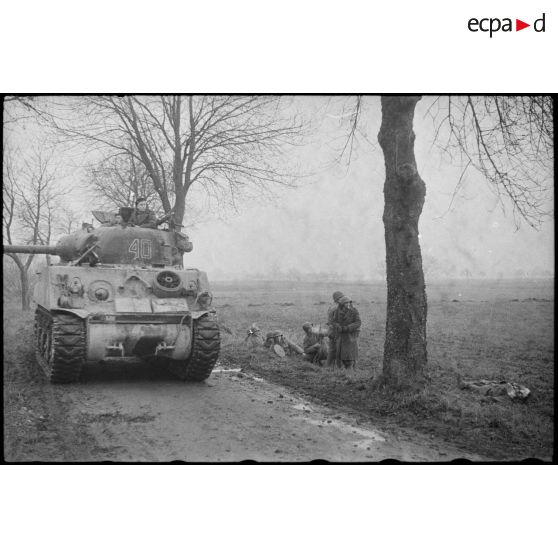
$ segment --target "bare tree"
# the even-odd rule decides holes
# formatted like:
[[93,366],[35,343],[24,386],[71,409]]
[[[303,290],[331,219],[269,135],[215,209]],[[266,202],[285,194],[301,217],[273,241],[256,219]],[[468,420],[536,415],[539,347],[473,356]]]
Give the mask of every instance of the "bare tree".
[[[437,111],[432,113],[437,123],[434,140],[447,152],[464,158],[464,169],[455,190],[462,187],[461,179],[471,165],[481,172],[493,189],[503,208],[511,201],[517,227],[520,219],[537,229],[549,213],[549,202],[552,198],[554,136],[553,103],[550,96],[511,97],[493,96],[437,98],[430,108],[437,106]],[[386,174],[384,189],[384,220],[386,249],[386,270],[388,293],[383,369],[378,381],[395,385],[418,385],[424,374],[427,362],[427,307],[422,258],[419,240],[418,224],[425,198],[426,188],[418,173],[415,159],[413,122],[416,104],[422,99],[417,96],[385,96],[381,98],[382,118],[378,139],[384,154]],[[359,101],[350,122],[348,146],[352,147],[361,106]],[[469,277],[470,271],[465,269],[464,274]]]
[[[56,172],[52,164],[50,156],[38,151],[26,158],[22,158],[19,166],[14,160],[14,152],[4,149],[3,224],[3,240],[10,245],[19,243],[45,245],[51,241],[55,220],[61,196],[66,192],[56,186]],[[30,254],[25,257],[19,254],[9,253],[8,255],[18,267],[21,286],[22,310],[30,309],[30,287],[29,274],[35,254]]]
[[[510,200],[516,228],[523,221],[537,230],[549,214],[553,191],[554,138],[553,133],[553,102],[551,96],[450,96],[436,99],[428,109],[436,124],[435,142],[451,157],[458,155],[463,159],[464,173],[470,165],[481,173],[487,180],[504,211]],[[462,186],[460,181],[455,188],[457,192]]]
[[56,234],[66,235],[70,234],[78,229],[80,225],[80,219],[76,211],[65,205],[61,205],[59,209],[56,222]]
[[[101,197],[98,208],[113,212],[117,207],[133,207],[137,198],[142,197],[146,198],[149,208],[162,215],[163,211],[161,200],[154,188],[153,183],[143,165],[128,154],[124,154],[104,159],[88,168],[89,180]],[[184,226],[190,227],[203,222],[206,218],[202,208],[195,205],[187,198],[185,204]],[[169,197],[172,206],[174,203],[172,192]]]
[[161,200],[154,189],[153,184],[144,166],[132,156],[126,153],[107,158],[88,168],[89,179],[104,201],[102,208],[109,210],[118,207],[127,207],[134,206],[135,200],[139,197],[145,197],[151,209],[157,212],[162,212]]
[[165,95],[160,96],[92,96],[85,98],[69,98],[62,102],[54,102],[51,121],[66,139],[96,148],[102,148],[108,157],[127,155],[140,165],[152,182],[153,189],[159,198],[164,212],[174,211],[176,222],[183,223],[187,200],[194,186],[211,203],[210,207],[236,206],[238,200],[251,194],[269,193],[275,185],[293,186],[294,175],[279,170],[278,157],[284,147],[299,140],[303,125],[282,111],[279,98],[268,96],[193,96]]
[[10,125],[28,117],[27,112],[34,112],[32,102],[32,98],[16,95],[7,95],[2,98],[3,120],[4,125]]
[[48,117],[48,112],[44,112],[44,108],[39,97],[31,95],[5,95],[2,100],[3,110],[3,120],[4,126],[9,127],[14,124],[20,125],[21,122],[29,119],[47,121]]
[[385,230],[386,256],[387,298],[386,334],[384,346],[383,377],[398,384],[405,382],[410,374],[416,377],[421,374],[427,362],[426,343],[426,324],[427,304],[421,254],[419,242],[418,222],[421,214],[426,192],[425,185],[418,173],[414,152],[414,141],[413,122],[415,107],[421,97],[382,97],[382,122],[378,139],[384,154],[386,174],[384,189],[384,211],[383,218]]

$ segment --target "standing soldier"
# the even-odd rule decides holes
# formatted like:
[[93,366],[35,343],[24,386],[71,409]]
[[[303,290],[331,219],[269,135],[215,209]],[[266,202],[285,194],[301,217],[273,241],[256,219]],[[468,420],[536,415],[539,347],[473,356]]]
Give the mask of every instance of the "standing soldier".
[[352,302],[347,296],[343,296],[338,301],[338,306],[333,315],[333,327],[336,336],[335,340],[336,342],[335,365],[340,368],[342,363],[345,368],[355,368],[358,357],[358,339],[361,323],[360,317],[357,309],[352,306]]
[[138,226],[145,228],[157,229],[157,220],[154,212],[147,208],[147,202],[146,198],[141,197],[136,200],[136,207],[133,212],[128,222],[133,225]]
[[334,314],[338,307],[338,301],[345,295],[341,292],[337,291],[332,294],[334,303],[328,310],[327,319],[327,324],[331,330],[328,335],[329,339],[329,344],[327,362],[327,367],[333,367],[335,363],[336,345],[336,334],[332,326],[333,324],[333,318]]

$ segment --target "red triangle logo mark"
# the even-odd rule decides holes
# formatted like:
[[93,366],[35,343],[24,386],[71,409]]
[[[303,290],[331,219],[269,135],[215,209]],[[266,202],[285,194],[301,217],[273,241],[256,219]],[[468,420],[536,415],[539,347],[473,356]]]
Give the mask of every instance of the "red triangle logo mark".
[[516,19],[516,31],[519,31],[528,27],[530,27],[530,24],[524,22],[518,19]]

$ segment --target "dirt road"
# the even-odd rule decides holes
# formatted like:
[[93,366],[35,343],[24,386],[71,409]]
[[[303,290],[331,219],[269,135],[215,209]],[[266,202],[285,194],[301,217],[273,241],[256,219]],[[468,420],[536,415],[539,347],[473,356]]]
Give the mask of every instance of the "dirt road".
[[[446,461],[458,458],[481,459],[476,456],[440,444],[425,436],[399,432],[397,436],[391,433],[377,431],[361,419],[328,407],[316,405],[280,387],[241,372],[215,371],[205,383],[187,384],[170,377],[150,378],[148,370],[129,370],[94,369],[86,371],[84,383],[55,387],[31,373],[33,393],[23,399],[23,410],[18,410],[19,429],[8,429],[16,439],[6,440],[5,449],[7,461],[78,462],[82,461],[153,462],[185,461],[190,462],[236,462],[246,460],[265,462],[305,462],[320,459],[336,462],[370,462],[392,459],[408,461]],[[26,365],[33,366],[29,357]]]

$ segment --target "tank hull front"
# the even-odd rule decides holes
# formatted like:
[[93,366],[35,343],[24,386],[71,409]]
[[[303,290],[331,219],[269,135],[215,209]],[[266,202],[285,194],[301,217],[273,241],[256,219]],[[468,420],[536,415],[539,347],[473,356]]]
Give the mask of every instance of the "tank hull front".
[[[177,304],[175,312],[182,314],[178,307],[185,305],[186,310],[199,310],[196,304],[197,294],[201,291],[209,291],[209,285],[206,274],[196,269],[145,268],[133,266],[98,267],[53,265],[42,269],[39,280],[35,286],[33,298],[36,303],[47,309],[56,310],[66,308],[81,316],[98,313],[117,314],[127,312],[159,313],[165,311],[165,306],[174,301],[182,300],[184,304]],[[163,301],[154,291],[156,275],[166,270],[172,271],[179,277],[182,285],[181,291]],[[79,293],[74,294],[70,293],[70,303],[63,306],[60,305],[61,294],[67,293],[74,283],[78,286]],[[95,298],[94,291],[98,288],[106,288],[107,295],[105,300],[100,301]]]
[[135,357],[145,359],[156,357],[164,357],[176,360],[188,360],[191,351],[192,339],[191,333],[192,321],[191,315],[185,314],[181,315],[175,314],[169,315],[159,314],[155,316],[151,314],[111,315],[93,316],[86,320],[86,361],[91,362],[98,362],[108,359],[126,358]]

